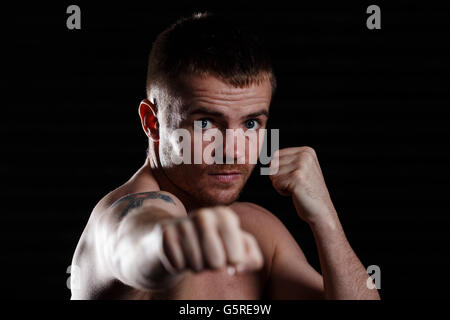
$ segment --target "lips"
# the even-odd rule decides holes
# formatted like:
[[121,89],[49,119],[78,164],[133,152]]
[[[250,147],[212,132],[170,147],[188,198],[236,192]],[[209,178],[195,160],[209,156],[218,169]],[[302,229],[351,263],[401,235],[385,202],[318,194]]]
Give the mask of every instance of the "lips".
[[225,183],[230,183],[238,179],[242,176],[242,173],[237,171],[227,171],[225,172],[220,172],[210,173],[209,175],[220,182]]

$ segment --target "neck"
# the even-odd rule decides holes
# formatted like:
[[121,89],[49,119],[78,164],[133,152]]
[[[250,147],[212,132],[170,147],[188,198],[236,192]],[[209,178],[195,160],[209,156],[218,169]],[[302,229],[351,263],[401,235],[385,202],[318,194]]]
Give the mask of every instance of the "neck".
[[156,181],[161,191],[165,191],[170,193],[177,197],[184,205],[186,210],[189,215],[189,212],[199,208],[204,207],[204,205],[194,200],[193,197],[177,186],[169,179],[160,164],[159,161],[155,161],[151,159],[147,158],[146,164],[146,168],[152,175]]

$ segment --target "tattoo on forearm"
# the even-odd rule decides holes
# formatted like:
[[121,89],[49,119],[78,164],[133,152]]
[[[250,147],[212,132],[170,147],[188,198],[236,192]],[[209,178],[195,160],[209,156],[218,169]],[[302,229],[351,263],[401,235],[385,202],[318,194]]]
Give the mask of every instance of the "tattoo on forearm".
[[141,193],[137,193],[126,196],[116,201],[112,206],[113,207],[117,205],[122,202],[127,201],[127,205],[122,211],[120,215],[120,220],[132,209],[136,208],[141,207],[144,201],[148,199],[160,199],[166,202],[175,205],[177,204],[174,201],[170,196],[162,194],[158,192],[143,192]]

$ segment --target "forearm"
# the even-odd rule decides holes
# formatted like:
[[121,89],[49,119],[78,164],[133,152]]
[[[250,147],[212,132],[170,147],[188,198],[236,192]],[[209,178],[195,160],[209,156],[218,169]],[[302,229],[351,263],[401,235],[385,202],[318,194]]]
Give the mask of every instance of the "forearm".
[[280,149],[271,164],[271,168],[277,168],[276,173],[270,176],[275,189],[282,194],[290,194],[299,217],[311,226],[318,250],[326,299],[379,299],[378,291],[367,288],[368,274],[348,243],[327,189],[317,157],[316,152],[310,147]]
[[135,288],[143,290],[153,290],[162,289],[172,285],[180,279],[182,275],[173,275],[168,272],[162,261],[162,236],[159,224],[165,220],[174,219],[173,215],[168,213],[163,210],[149,207],[143,207],[127,215],[116,227],[109,235],[104,245],[102,254],[110,274],[124,283]]
[[369,276],[364,267],[356,255],[348,242],[337,215],[334,213],[324,219],[310,224],[316,243],[323,277],[325,294],[325,299],[369,299],[371,300],[380,299],[377,289],[369,289],[367,285],[367,280]]

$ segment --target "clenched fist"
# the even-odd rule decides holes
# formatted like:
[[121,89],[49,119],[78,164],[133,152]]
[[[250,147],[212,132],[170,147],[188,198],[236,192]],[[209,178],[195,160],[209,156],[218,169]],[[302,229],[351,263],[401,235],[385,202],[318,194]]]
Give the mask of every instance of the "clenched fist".
[[186,270],[197,272],[205,270],[219,269],[225,267],[233,267],[240,272],[260,269],[263,265],[263,256],[255,238],[250,234],[241,229],[239,219],[236,213],[227,207],[214,207],[200,209],[192,213],[187,217],[161,222],[163,254],[168,273],[176,274]]
[[275,189],[281,194],[287,196],[291,195],[298,214],[302,219],[308,223],[315,222],[319,220],[328,219],[335,213],[335,210],[328,192],[315,151],[309,147],[297,147],[282,149],[275,152],[271,164],[271,168],[275,174],[269,176]]

